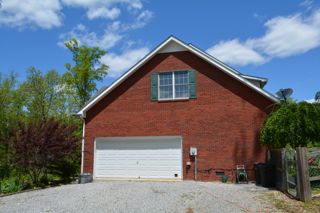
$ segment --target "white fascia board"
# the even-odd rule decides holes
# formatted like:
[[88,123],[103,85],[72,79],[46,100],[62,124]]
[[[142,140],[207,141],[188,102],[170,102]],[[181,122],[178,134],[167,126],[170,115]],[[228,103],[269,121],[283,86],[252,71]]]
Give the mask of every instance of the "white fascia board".
[[189,46],[190,46],[198,51],[202,54],[206,55],[208,57],[215,63],[217,63],[221,65],[222,66],[226,67],[226,69],[230,70],[238,74],[240,74],[240,72],[224,63],[218,59],[216,58],[204,51],[194,45],[190,43],[189,42]]
[[241,76],[247,79],[257,80],[258,81],[266,82],[269,80],[265,78],[261,78],[259,77],[253,76],[242,74],[241,75]]
[[173,41],[177,43],[189,51],[193,53],[204,60],[217,67],[223,71],[227,74],[243,83],[254,90],[268,98],[273,101],[277,103],[279,102],[279,99],[270,94],[262,89],[256,86],[244,78],[240,76],[238,72],[236,72],[232,69],[225,65],[221,62],[214,60],[214,58],[200,50],[192,45],[188,45],[174,37],[170,35],[170,37],[148,54],[131,68],[123,75],[118,79],[109,87],[90,102],[76,114],[83,115],[81,116],[85,117],[85,112],[89,109],[111,91],[120,84],[139,68],[155,55],[165,46],[170,42]]

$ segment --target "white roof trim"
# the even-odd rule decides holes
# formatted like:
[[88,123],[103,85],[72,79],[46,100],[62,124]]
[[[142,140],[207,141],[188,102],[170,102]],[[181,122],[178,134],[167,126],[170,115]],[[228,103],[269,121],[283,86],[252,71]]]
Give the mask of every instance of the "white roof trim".
[[240,74],[240,72],[224,63],[211,55],[197,47],[190,43],[189,42],[189,46],[195,49],[201,53],[202,54],[203,54],[213,60],[214,62],[219,64],[227,69],[232,71],[238,74]]
[[214,58],[209,56],[208,54],[204,54],[204,52],[197,48],[192,45],[188,45],[184,43],[176,38],[171,36],[158,46],[132,67],[124,74],[107,88],[96,97],[92,100],[83,108],[76,114],[78,114],[85,117],[85,112],[88,110],[98,102],[126,79],[155,55],[160,52],[162,48],[166,46],[171,41],[175,42],[194,54],[225,72],[225,73],[238,80],[259,93],[266,97],[275,102],[280,102],[276,97],[272,95],[260,88],[256,86],[244,78],[240,76],[238,72],[236,72],[232,69],[222,63],[222,62],[214,60]]
[[241,74],[241,76],[247,79],[257,80],[258,81],[266,82],[269,81],[265,78],[262,78],[254,76],[247,75],[243,74]]
[[216,58],[200,49],[192,44],[191,43],[187,44],[201,53],[212,59],[215,62],[226,68],[226,69],[231,71],[237,74],[242,75],[240,76],[246,79],[250,79],[264,82],[264,84],[266,84],[268,80],[268,79],[255,76],[246,75],[241,73],[235,69],[231,67],[226,64],[225,64]]

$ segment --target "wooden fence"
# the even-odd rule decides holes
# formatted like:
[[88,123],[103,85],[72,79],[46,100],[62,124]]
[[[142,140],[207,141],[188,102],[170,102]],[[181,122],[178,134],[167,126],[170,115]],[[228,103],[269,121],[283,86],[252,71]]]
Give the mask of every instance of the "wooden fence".
[[311,189],[311,194],[313,197],[318,196],[320,196],[320,148],[309,148],[308,150],[307,148],[307,153],[309,178]]
[[275,184],[276,188],[302,201],[309,201],[312,197],[316,196],[320,196],[320,148],[311,148],[300,147],[293,149],[284,149],[270,150],[270,161],[275,167]]

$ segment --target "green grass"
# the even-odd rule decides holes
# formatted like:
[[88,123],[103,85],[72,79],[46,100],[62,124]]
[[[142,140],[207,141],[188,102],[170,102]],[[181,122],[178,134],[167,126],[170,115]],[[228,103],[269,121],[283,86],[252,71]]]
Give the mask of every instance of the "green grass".
[[320,212],[320,197],[316,198],[313,198],[311,201],[303,203],[303,202],[288,198],[283,194],[279,192],[279,194],[272,193],[264,194],[263,199],[274,206],[282,212],[296,213],[299,212]]
[[1,186],[0,193],[9,193],[18,192],[22,190],[23,190],[23,185],[22,181],[14,177],[9,177],[11,178],[3,179],[1,182]]
[[274,202],[275,207],[279,209],[285,209],[286,208],[286,204],[285,201],[279,199],[275,199]]
[[320,198],[315,198],[313,199],[309,202],[303,203],[303,208],[308,211],[309,211],[313,210],[313,212],[320,212]]
[[268,193],[263,196],[263,199],[267,201],[269,203],[270,203],[277,208],[277,209],[282,210],[286,209],[287,205],[285,201],[276,197],[274,193]]
[[313,187],[311,188],[312,192],[312,195],[320,195],[320,188],[318,187]]

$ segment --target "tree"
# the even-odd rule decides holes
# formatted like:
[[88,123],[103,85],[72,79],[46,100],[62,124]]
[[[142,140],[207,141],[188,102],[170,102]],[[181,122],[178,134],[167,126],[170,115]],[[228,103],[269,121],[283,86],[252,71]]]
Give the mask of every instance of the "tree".
[[292,147],[299,147],[314,146],[320,143],[320,106],[316,104],[312,104],[304,102],[298,103],[290,102],[292,103],[283,103],[278,109],[271,113],[269,115],[265,121],[263,127],[261,131],[261,142],[271,148],[283,148],[288,145]]
[[24,120],[25,116],[23,109],[24,103],[24,99],[16,88],[17,83],[15,74],[11,73],[6,77],[2,77],[0,74],[0,180],[10,175],[12,169],[10,163],[9,147],[9,143],[8,143],[10,135],[9,133],[11,128],[15,126],[18,122]]
[[78,127],[64,124],[54,119],[49,119],[46,121],[34,121],[27,123],[20,123],[17,128],[14,128],[12,132],[13,160],[16,166],[30,176],[34,184],[38,185],[41,179],[47,180],[47,175],[50,167],[56,162],[73,153],[77,146],[79,139],[74,133]]
[[64,85],[61,77],[55,70],[51,70],[45,74],[38,70],[34,67],[30,67],[28,71],[27,80],[20,86],[20,90],[24,95],[26,99],[26,107],[30,119],[45,121],[50,117],[65,114],[66,110],[66,98],[64,90]]
[[96,87],[96,81],[101,81],[107,73],[108,66],[100,62],[101,57],[106,53],[105,51],[100,49],[97,47],[92,47],[92,48],[82,45],[80,47],[76,39],[72,39],[65,43],[65,45],[71,52],[73,56],[74,66],[69,63],[65,64],[67,71],[64,75],[67,84],[71,90],[75,92],[75,96],[74,97],[77,102],[79,108],[83,107],[90,98],[93,92],[97,90]]

